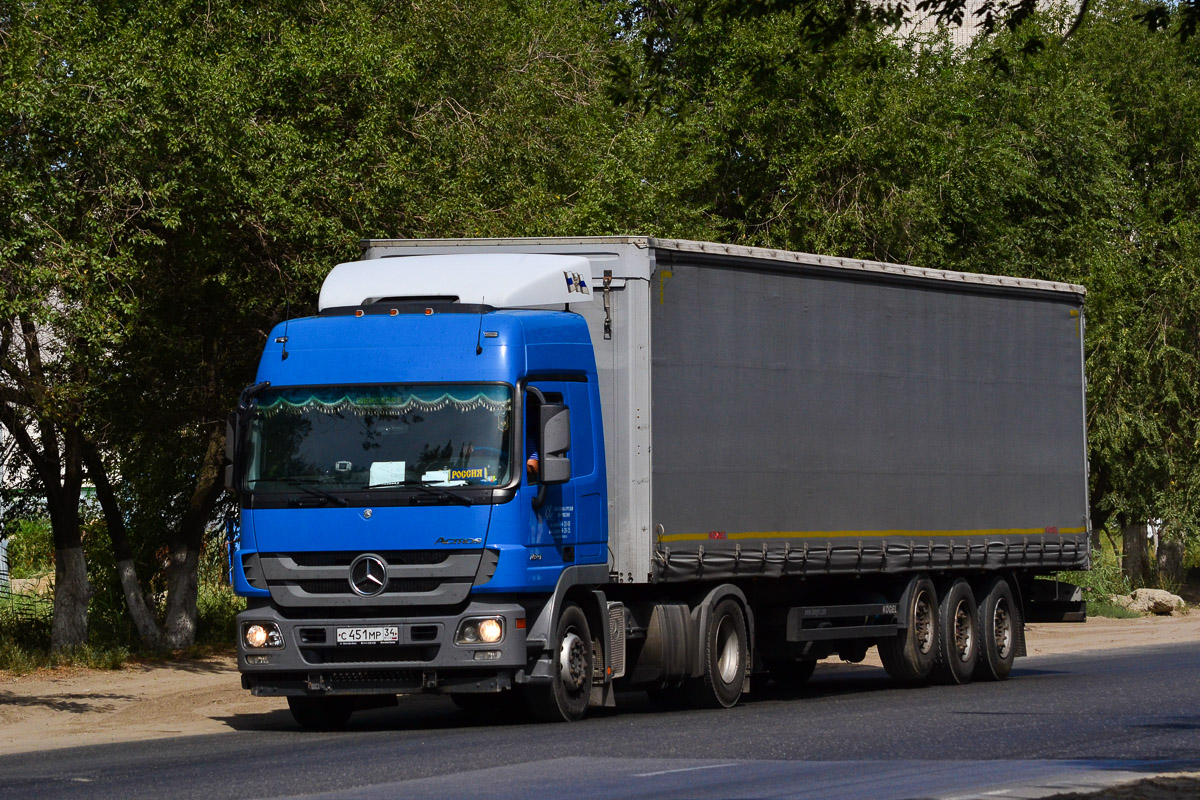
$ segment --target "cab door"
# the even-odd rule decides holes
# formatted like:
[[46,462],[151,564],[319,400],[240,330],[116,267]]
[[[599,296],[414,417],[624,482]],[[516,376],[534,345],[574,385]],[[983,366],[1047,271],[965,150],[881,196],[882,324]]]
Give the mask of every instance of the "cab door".
[[571,427],[575,427],[575,412],[570,407],[571,381],[530,379],[526,387],[524,397],[524,426],[525,470],[520,502],[528,503],[532,510],[526,545],[530,550],[530,561],[540,561],[539,567],[558,569],[575,563],[579,534],[576,511],[577,491],[573,450],[578,437],[575,430],[571,431],[571,448],[561,455],[571,459],[571,478],[563,482],[549,483],[544,480],[554,454],[541,452],[540,423],[543,406],[565,405],[570,409]]

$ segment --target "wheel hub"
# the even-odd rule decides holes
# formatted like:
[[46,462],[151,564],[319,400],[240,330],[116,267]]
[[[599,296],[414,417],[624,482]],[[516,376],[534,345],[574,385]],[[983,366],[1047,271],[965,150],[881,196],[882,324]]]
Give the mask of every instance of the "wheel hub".
[[914,626],[917,646],[921,653],[926,654],[930,652],[934,646],[933,637],[933,612],[932,607],[927,596],[923,592],[914,605]]
[[741,666],[741,658],[739,642],[733,622],[728,618],[724,618],[718,628],[716,639],[718,656],[717,661],[717,671],[723,683],[728,685],[733,683],[738,676]]
[[954,623],[954,630],[955,644],[960,661],[967,662],[970,658],[973,647],[974,628],[966,602],[960,602],[956,609]]
[[1002,602],[996,605],[993,617],[993,634],[997,652],[1001,658],[1006,658],[1012,645],[1012,625],[1007,606]]
[[587,678],[587,660],[584,640],[573,632],[568,632],[564,637],[561,644],[559,655],[560,677],[565,686],[574,690],[582,688]]

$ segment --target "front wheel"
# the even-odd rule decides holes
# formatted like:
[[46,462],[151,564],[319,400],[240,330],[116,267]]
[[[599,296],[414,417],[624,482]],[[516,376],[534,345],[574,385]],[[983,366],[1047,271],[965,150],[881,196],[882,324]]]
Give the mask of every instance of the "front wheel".
[[736,704],[743,692],[749,659],[747,628],[745,616],[739,603],[732,598],[728,597],[715,604],[704,631],[703,672],[701,677],[692,681],[688,687],[693,705],[700,707],[729,708]]
[[524,692],[531,713],[539,719],[549,722],[576,721],[583,718],[588,708],[594,670],[592,641],[586,616],[577,604],[567,603],[560,614],[556,630],[552,677],[550,682],[526,685]]

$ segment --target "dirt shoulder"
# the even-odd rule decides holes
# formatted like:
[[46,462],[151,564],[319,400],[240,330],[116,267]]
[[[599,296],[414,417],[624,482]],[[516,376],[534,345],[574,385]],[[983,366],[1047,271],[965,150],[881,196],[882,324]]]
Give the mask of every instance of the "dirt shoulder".
[[[254,697],[242,689],[233,657],[216,656],[203,659],[130,666],[116,671],[48,670],[20,677],[0,672],[0,755],[77,746],[226,732],[251,716],[265,715],[254,727],[290,726],[283,699]],[[1032,656],[1200,641],[1200,612],[1184,616],[1119,619],[1094,618],[1081,625],[1027,625],[1028,654]],[[865,663],[879,665],[873,650]]]

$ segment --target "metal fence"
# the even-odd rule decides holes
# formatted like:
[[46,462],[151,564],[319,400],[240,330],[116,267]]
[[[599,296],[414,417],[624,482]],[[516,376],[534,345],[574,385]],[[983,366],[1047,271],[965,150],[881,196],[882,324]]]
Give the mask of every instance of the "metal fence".
[[0,613],[18,620],[32,621],[47,620],[52,616],[52,602],[47,598],[39,595],[13,591],[7,556],[7,542],[0,539]]

